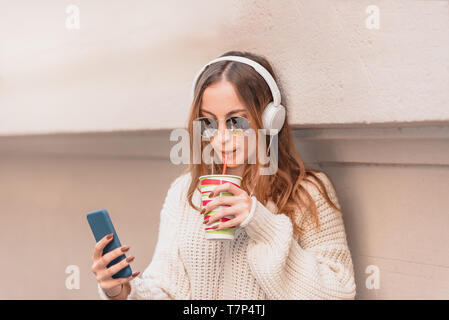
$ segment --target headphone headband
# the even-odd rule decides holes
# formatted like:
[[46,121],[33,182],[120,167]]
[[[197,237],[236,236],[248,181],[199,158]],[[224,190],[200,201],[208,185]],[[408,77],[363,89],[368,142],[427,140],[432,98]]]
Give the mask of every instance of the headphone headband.
[[270,73],[260,64],[252,60],[245,57],[237,56],[224,56],[215,59],[206,64],[196,75],[193,83],[191,92],[191,96],[192,102],[194,97],[194,92],[197,81],[202,72],[205,70],[207,66],[216,62],[223,61],[235,61],[247,64],[254,68],[254,70],[260,74],[264,78],[270,89],[273,99],[273,103],[275,107],[279,106],[281,103],[281,97],[280,92],[276,83],[274,79]]

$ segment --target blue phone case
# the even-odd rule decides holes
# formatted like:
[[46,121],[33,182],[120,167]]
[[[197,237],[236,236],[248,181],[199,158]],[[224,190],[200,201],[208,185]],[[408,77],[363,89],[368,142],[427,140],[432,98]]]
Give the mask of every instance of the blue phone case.
[[[94,211],[87,214],[87,219],[93,233],[94,237],[97,243],[101,239],[108,234],[113,233],[114,236],[111,242],[106,245],[103,251],[103,255],[121,246],[120,242],[108,213],[104,208],[100,210]],[[128,277],[132,275],[132,271],[129,265],[124,268],[120,270],[111,277],[115,279],[118,278],[124,278]],[[125,253],[110,262],[107,266],[108,268],[126,258]]]

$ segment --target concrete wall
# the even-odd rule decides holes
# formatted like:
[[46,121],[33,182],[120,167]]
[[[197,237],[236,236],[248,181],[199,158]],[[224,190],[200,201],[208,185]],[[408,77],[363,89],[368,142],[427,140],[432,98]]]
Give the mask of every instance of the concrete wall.
[[[0,299],[98,299],[95,277],[90,268],[92,263],[91,259],[95,242],[86,219],[86,213],[99,209],[107,209],[115,226],[122,244],[127,244],[131,246],[129,254],[137,257],[132,264],[133,270],[142,272],[151,260],[158,231],[159,213],[170,181],[175,175],[175,171],[162,161],[143,159],[95,158],[85,156],[78,158],[36,157],[11,157],[0,162],[1,223],[2,229],[0,237],[5,245],[5,256],[1,268],[2,274],[6,275],[0,289]],[[72,264],[80,269],[80,289],[67,290],[65,281],[69,276],[65,269]]]
[[[81,29],[67,29],[65,22],[74,15],[65,12],[69,3],[57,1],[19,1],[1,1],[0,20],[0,135],[52,132],[74,132],[172,128],[184,126],[188,110],[191,81],[203,64],[229,50],[246,50],[265,55],[278,73],[283,96],[290,107],[291,123],[298,126],[323,126],[347,124],[442,121],[449,120],[449,82],[448,1],[366,0],[337,1],[327,0],[303,1],[294,0],[278,1],[214,1],[198,0],[185,2],[175,1],[140,1],[122,2],[77,0]],[[379,7],[380,29],[367,29],[365,20],[372,15],[365,11],[370,4]]]

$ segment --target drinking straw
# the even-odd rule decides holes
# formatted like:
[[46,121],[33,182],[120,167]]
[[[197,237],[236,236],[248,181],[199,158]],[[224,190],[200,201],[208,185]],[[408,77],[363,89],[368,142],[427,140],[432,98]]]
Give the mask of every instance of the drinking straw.
[[226,168],[227,166],[226,162],[227,158],[226,160],[226,155],[227,154],[223,153],[223,157],[224,161],[223,169],[222,173],[223,175],[226,174]]

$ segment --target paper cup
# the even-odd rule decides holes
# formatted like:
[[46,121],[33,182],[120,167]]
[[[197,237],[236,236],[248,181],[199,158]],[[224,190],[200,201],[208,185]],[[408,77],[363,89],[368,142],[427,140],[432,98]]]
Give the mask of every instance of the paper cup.
[[[206,175],[199,177],[202,202],[202,209],[211,201],[217,196],[233,196],[233,194],[229,192],[219,192],[221,193],[212,198],[209,198],[209,194],[216,186],[230,182],[240,188],[241,186],[242,177],[234,175],[229,175],[216,174],[212,175]],[[209,225],[205,225],[205,235],[206,239],[230,240],[234,239],[235,227],[218,230],[211,229],[213,226],[229,220],[234,218],[234,216],[227,216],[220,219]],[[228,207],[227,205],[225,206],[219,206],[204,215],[204,219],[210,216],[219,212],[223,208]]]

